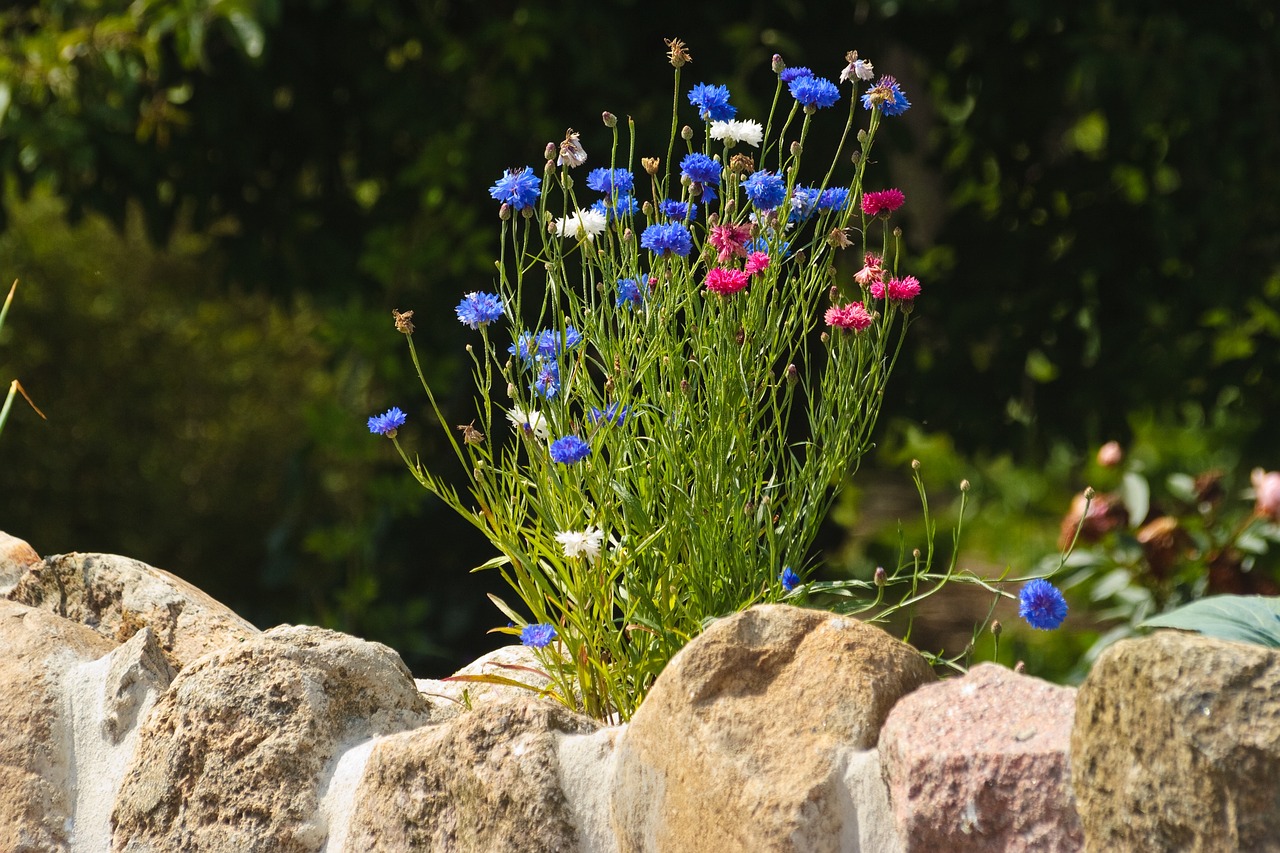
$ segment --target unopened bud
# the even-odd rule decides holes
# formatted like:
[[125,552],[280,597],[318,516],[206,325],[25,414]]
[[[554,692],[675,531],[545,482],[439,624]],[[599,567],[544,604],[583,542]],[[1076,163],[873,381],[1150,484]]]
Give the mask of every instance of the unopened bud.
[[615,115],[605,110],[602,114],[602,120],[605,126],[609,128],[615,128],[617,124],[617,119]]
[[921,467],[921,462],[917,459],[913,459],[911,463],[911,467],[913,471],[919,471]]
[[997,638],[1001,635],[1002,629],[1002,624],[997,620],[994,619],[990,627],[990,631],[993,636]]
[[1026,669],[1025,662],[1019,659],[1016,663],[1013,669],[1014,672],[1018,674],[1024,674]]
[[[513,383],[508,383],[507,388],[507,393],[510,398],[514,399],[516,394],[516,387]],[[509,369],[509,362],[508,367]]]
[[633,232],[631,228],[626,228],[623,233],[622,238],[624,242],[628,242],[632,241],[633,237]]
[[535,214],[534,210],[531,206],[527,206],[521,209],[521,214],[523,218],[527,220],[532,219]]
[[544,150],[544,159],[551,161],[554,161],[557,155],[557,148],[555,144],[556,143],[548,142]]
[[915,560],[919,560],[921,556],[921,552],[919,548],[915,548],[912,553]]
[[896,238],[901,238],[903,232],[902,231],[901,227],[895,227],[893,231],[893,236]]
[[[867,133],[865,129],[860,129],[857,134],[857,139],[859,143],[865,143],[867,138]],[[857,151],[853,156],[858,156]]]
[[829,290],[829,302],[835,303],[839,296],[839,292],[838,287],[833,285]]
[[499,209],[499,218],[503,221],[507,221],[511,219],[512,213],[510,204],[504,202]]
[[687,394],[689,390],[690,386],[688,381],[682,379],[680,382],[680,388],[682,392]]
[[788,365],[785,371],[785,378],[789,385],[795,385],[799,380],[799,374],[796,365],[793,363]]
[[688,141],[692,139],[693,135],[693,131],[691,127],[686,125],[681,128],[680,135],[683,140]]
[[802,153],[803,149],[802,145],[798,140],[792,142],[790,146],[790,152],[792,156],[797,156]]
[[960,490],[966,494],[970,489],[970,482],[966,479],[962,479],[960,486]]
[[547,175],[554,173],[555,169],[555,163],[553,159],[547,159],[544,165],[544,171]]
[[825,331],[820,334],[820,341],[823,343],[827,343],[829,339],[829,334]]
[[887,571],[881,566],[877,566],[874,573],[874,582],[877,587],[883,587],[887,582]]
[[774,73],[780,73],[786,68],[786,64],[780,54],[773,54],[771,62],[771,67]]
[[1084,489],[1084,495],[1085,499],[1091,501],[1095,498],[1096,494],[1095,490],[1091,486]]

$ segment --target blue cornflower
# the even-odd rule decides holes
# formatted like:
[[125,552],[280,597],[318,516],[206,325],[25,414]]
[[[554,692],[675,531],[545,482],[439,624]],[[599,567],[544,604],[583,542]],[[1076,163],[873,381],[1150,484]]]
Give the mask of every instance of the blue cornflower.
[[545,399],[553,399],[558,393],[560,389],[560,375],[558,363],[552,361],[540,363],[537,376],[532,387],[534,391]]
[[615,307],[621,307],[625,304],[629,307],[641,305],[643,298],[643,293],[639,283],[636,279],[620,279],[618,282],[618,295]]
[[785,198],[786,186],[782,178],[767,170],[762,170],[754,173],[741,185],[743,189],[753,206],[760,210],[771,210],[777,208]]
[[785,591],[789,592],[795,589],[801,582],[799,576],[789,567],[785,567],[779,577]]
[[1019,616],[1024,619],[1034,628],[1042,630],[1051,630],[1060,626],[1068,613],[1068,606],[1062,593],[1049,582],[1040,577],[1027,583],[1021,591],[1019,597],[1020,603]]
[[790,84],[793,80],[805,77],[809,77],[813,76],[812,71],[807,67],[800,66],[796,67],[790,67],[783,70],[779,75],[782,82]]
[[616,402],[608,404],[603,410],[592,406],[588,415],[590,422],[594,424],[603,421],[608,424],[622,426],[630,412],[630,407],[622,406]]
[[535,648],[544,648],[554,640],[557,634],[555,627],[550,624],[538,623],[525,626],[520,634],[523,645]]
[[541,331],[536,337],[536,349],[539,356],[546,358],[556,358],[564,352],[575,347],[583,340],[582,336],[572,325],[568,325],[565,330],[563,340],[563,346],[560,332],[554,329]]
[[698,153],[692,153],[685,156],[681,162],[681,171],[691,182],[706,185],[713,185],[718,184],[720,178],[722,166],[712,158],[704,154]]
[[836,187],[823,191],[817,202],[817,208],[820,210],[842,210],[847,207],[849,198],[849,192],[848,188]]
[[526,363],[532,361],[537,351],[537,345],[536,340],[533,334],[529,332],[523,332],[508,348],[509,353],[519,358]]
[[836,103],[840,96],[839,90],[836,84],[825,78],[812,76],[796,78],[789,85],[789,90],[793,97],[807,110],[812,110],[829,107]]
[[683,202],[669,199],[665,199],[659,203],[659,208],[663,215],[671,220],[680,221],[696,219],[698,213],[697,204]]
[[770,246],[768,239],[762,235],[753,239],[744,245],[744,250],[749,254],[759,252],[766,253],[770,253],[771,251],[779,257],[786,258],[789,247],[789,242],[784,242],[775,249]]
[[883,75],[876,85],[863,94],[861,100],[866,109],[880,108],[884,116],[897,116],[907,111],[911,105],[902,91],[895,78],[889,75]]
[[403,426],[407,419],[406,414],[396,406],[381,415],[370,417],[368,421],[368,428],[372,434],[383,435],[394,438],[399,427]]
[[474,292],[466,295],[455,309],[460,322],[475,330],[503,317],[503,306],[501,298],[497,295],[480,292]]
[[587,441],[577,436],[570,435],[558,439],[550,444],[549,450],[551,458],[554,462],[562,464],[570,464],[578,462],[590,455],[590,446]]
[[509,204],[513,209],[518,210],[535,205],[540,195],[541,178],[534,173],[531,167],[526,166],[520,171],[510,168],[490,189],[490,196],[499,202]]
[[665,256],[673,254],[682,257],[687,256],[692,248],[692,238],[689,231],[682,225],[678,223],[649,225],[641,235],[641,246],[654,252]]
[[726,86],[716,86],[700,83],[693,87],[688,96],[690,103],[698,107],[700,116],[703,120],[722,121],[730,121],[736,114],[736,108],[729,104],[730,92]]
[[590,189],[607,194],[620,194],[630,193],[634,187],[634,177],[629,171],[622,169],[596,168],[589,173],[586,180],[586,184]]
[[609,199],[599,199],[592,205],[591,209],[600,213],[611,219],[617,219],[627,215],[633,215],[641,210],[633,195],[628,194],[618,197],[616,205],[609,205]]
[[791,212],[789,216],[789,222],[799,222],[808,219],[813,213],[816,208],[821,195],[817,189],[806,187],[794,187],[791,199]]

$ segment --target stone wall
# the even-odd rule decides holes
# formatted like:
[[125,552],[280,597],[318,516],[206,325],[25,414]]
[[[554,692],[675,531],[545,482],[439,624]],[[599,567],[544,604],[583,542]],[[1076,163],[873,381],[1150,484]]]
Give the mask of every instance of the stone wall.
[[[0,532],[0,681],[0,851],[600,851],[859,851],[1280,850],[1280,652],[1169,631],[1115,645],[1104,654],[1079,692],[984,663],[962,677],[939,681],[917,653],[877,628],[827,613],[777,605],[761,606],[717,622],[674,658],[628,726],[605,726],[522,689],[473,682],[414,680],[393,649],[325,629],[287,625],[261,631],[169,573],[120,556],[73,554],[42,559],[25,543]],[[462,672],[530,675],[511,666],[538,666],[525,648],[500,648]]]

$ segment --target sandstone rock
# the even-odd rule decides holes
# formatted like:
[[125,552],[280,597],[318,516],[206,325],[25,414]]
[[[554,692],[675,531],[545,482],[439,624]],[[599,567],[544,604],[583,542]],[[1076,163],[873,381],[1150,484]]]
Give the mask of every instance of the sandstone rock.
[[1068,750],[1075,707],[1075,689],[1053,685],[994,664],[979,664],[962,677],[926,686],[904,698],[891,712],[881,733],[879,748],[900,835],[907,851],[993,851],[1077,851],[1083,849],[1083,836],[1071,795]]
[[897,699],[935,678],[920,654],[876,628],[853,619],[781,605],[763,605],[718,621],[676,655],[654,685],[619,742],[612,803],[613,819],[621,850],[692,850],[815,851],[860,849],[859,810],[845,781],[849,751],[874,748],[882,724]]
[[610,726],[589,734],[557,734],[556,752],[559,762],[558,777],[568,805],[571,823],[576,831],[580,853],[615,853],[618,847],[610,816],[611,787],[616,766],[617,746],[626,726]]
[[178,670],[203,654],[241,642],[259,633],[252,625],[203,592],[175,576],[135,560],[112,555],[72,554],[52,557],[30,565],[5,596],[15,601],[50,611],[88,626],[115,643],[124,642],[143,626],[151,627],[172,663]]
[[318,805],[328,777],[345,748],[378,735],[404,731],[428,721],[428,708],[399,657],[388,648],[321,628],[282,626],[202,658],[184,668],[147,716],[112,814],[112,850],[132,853],[189,850],[288,853],[320,850],[329,831]]
[[1146,638],[1123,640],[1105,650],[1079,690],[1070,750],[1073,786],[1088,849],[1111,851],[1275,851],[1280,850],[1280,651],[1173,631],[1158,631]]
[[151,629],[143,628],[130,640],[99,660],[72,666],[64,675],[64,690],[71,710],[75,772],[75,800],[74,831],[70,853],[97,853],[108,848],[111,836],[110,813],[129,761],[137,744],[139,723],[175,676]]
[[594,732],[599,724],[549,700],[528,697],[485,704],[443,723],[381,739],[373,749],[357,792],[347,844],[349,850],[384,851],[448,850],[462,853],[513,850],[576,851],[580,842],[561,786],[556,748],[558,736]]
[[507,685],[465,680],[420,679],[415,682],[432,707],[433,719],[438,721],[463,713],[467,708],[505,699],[516,699],[534,696],[550,683],[550,678],[543,673],[543,666],[531,648],[519,644],[504,646],[486,654],[456,672],[453,676],[498,676],[520,682],[533,690]]
[[114,645],[83,626],[11,601],[0,600],[0,638],[5,652],[0,657],[0,803],[0,850],[28,853],[68,849],[75,806],[72,790],[74,774],[73,728],[63,690],[64,673],[78,664],[89,662],[110,652]]
[[27,542],[0,531],[0,596],[6,596],[16,583],[31,566],[40,562],[40,557]]

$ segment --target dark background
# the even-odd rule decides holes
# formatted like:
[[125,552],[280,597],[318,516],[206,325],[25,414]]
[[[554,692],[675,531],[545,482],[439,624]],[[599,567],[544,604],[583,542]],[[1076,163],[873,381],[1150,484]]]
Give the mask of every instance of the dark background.
[[[463,331],[451,312],[461,294],[489,286],[498,227],[488,188],[509,166],[539,166],[544,145],[577,127],[589,152],[606,150],[600,111],[635,117],[643,156],[664,150],[672,92],[663,37],[682,37],[694,56],[682,82],[728,84],[742,116],[763,118],[774,89],[771,54],[835,78],[851,48],[898,78],[915,106],[881,136],[867,188],[902,187],[908,264],[926,290],[886,406],[886,441],[911,428],[942,436],[962,454],[1005,454],[1034,472],[1056,451],[1125,438],[1136,418],[1186,418],[1196,411],[1229,421],[1243,463],[1276,466],[1274,430],[1280,369],[1280,35],[1272,2],[918,2],[679,4],[569,1],[540,7],[500,3],[286,0],[205,5],[43,2],[10,3],[0,15],[0,167],[4,182],[0,275],[23,280],[0,344],[0,379],[20,378],[49,421],[18,405],[0,438],[0,527],[48,554],[77,550],[123,553],[183,575],[262,627],[291,620],[329,625],[394,645],[418,674],[437,674],[498,643],[482,633],[500,620],[483,595],[498,579],[466,572],[490,556],[488,544],[420,492],[385,441],[367,435],[365,418],[396,404],[411,414],[403,439],[425,459],[447,461],[390,313],[413,308],[429,376],[449,411],[468,411]],[[847,518],[823,538],[834,549],[855,524]]]

